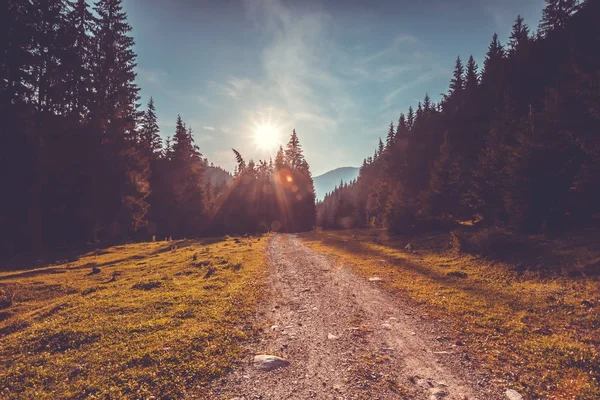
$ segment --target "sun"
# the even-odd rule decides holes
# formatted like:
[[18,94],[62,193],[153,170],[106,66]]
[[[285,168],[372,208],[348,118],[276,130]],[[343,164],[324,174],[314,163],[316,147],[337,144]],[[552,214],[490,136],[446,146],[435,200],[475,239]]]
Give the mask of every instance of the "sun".
[[263,150],[269,150],[275,148],[279,142],[280,137],[280,133],[278,127],[271,123],[263,123],[258,125],[257,125],[254,131],[254,139],[257,147]]

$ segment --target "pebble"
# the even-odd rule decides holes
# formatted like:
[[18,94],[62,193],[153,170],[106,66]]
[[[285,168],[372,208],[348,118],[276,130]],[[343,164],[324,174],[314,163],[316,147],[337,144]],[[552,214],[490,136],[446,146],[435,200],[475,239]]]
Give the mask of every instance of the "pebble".
[[510,389],[507,389],[505,393],[505,396],[507,400],[524,400],[523,396],[514,390]]
[[328,340],[335,340],[339,339],[339,336],[333,335],[335,334],[328,333]]
[[430,400],[435,400],[444,398],[450,394],[446,391],[442,389],[437,388],[434,388],[430,389],[431,396],[430,394]]
[[265,371],[270,371],[281,367],[285,367],[289,365],[289,361],[283,358],[272,355],[266,355],[255,355],[254,360],[254,366],[258,369]]
[[379,277],[370,277],[368,280],[371,282],[376,282],[383,281],[383,279]]

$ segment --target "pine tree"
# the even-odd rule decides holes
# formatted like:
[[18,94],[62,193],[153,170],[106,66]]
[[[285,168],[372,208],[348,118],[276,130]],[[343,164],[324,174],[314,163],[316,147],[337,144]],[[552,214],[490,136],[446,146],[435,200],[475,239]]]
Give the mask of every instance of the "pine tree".
[[423,109],[425,114],[429,113],[429,111],[433,110],[431,99],[428,93],[426,93],[424,98],[423,105]]
[[419,100],[417,107],[417,109],[415,115],[415,120],[413,124],[415,125],[419,125],[417,124],[422,122],[423,111],[422,104]]
[[484,68],[482,74],[482,81],[484,84],[487,79],[500,73],[499,69],[503,59],[505,55],[504,49],[498,38],[497,33],[494,33],[493,37],[488,49],[484,62]]
[[235,149],[231,148],[235,156],[237,164],[236,169],[236,175],[237,175],[243,172],[246,168],[246,163],[243,157],[240,152]]
[[193,159],[199,158],[199,155],[196,150],[190,130],[187,128],[180,115],[178,115],[176,122],[176,129],[173,138],[173,157],[175,161],[189,162]]
[[516,20],[513,25],[511,34],[509,40],[509,53],[513,54],[522,46],[530,40],[529,28],[527,24],[524,24],[524,20],[519,14]]
[[396,140],[399,140],[403,138],[408,133],[408,129],[405,116],[404,113],[401,113],[398,121],[397,128],[395,136]]
[[147,109],[144,113],[142,120],[140,132],[140,144],[146,153],[148,158],[152,159],[156,159],[162,151],[162,141],[159,134],[159,128],[157,122],[156,110],[154,104],[154,100],[151,96],[147,105]]
[[469,58],[467,65],[467,69],[465,79],[465,88],[467,92],[473,93],[473,90],[479,85],[478,67],[474,60],[472,54]]
[[139,89],[135,82],[136,55],[133,50],[134,40],[129,34],[132,29],[128,22],[120,0],[99,0],[95,5],[94,10],[98,16],[94,31],[95,49],[92,60],[92,72],[94,79],[95,98],[92,118],[95,127],[99,129],[103,135],[112,140],[119,135],[130,137],[135,135],[135,129],[140,114],[137,110],[139,97]]
[[454,72],[453,73],[453,77],[450,83],[449,96],[451,97],[456,95],[462,92],[464,88],[464,69],[459,55],[456,60]]
[[285,158],[285,153],[282,146],[280,146],[277,152],[274,164],[274,166],[276,170],[280,170],[284,167],[286,163]]
[[407,118],[407,125],[409,132],[414,127],[415,117],[414,112],[412,106],[410,106],[408,111]]
[[66,35],[70,39],[67,47],[65,51],[63,69],[61,72],[65,77],[65,94],[69,111],[78,120],[85,119],[90,111],[92,99],[92,78],[91,63],[93,50],[93,40],[91,33],[94,27],[95,20],[89,8],[87,0],[77,0],[70,4],[71,9],[66,16]]
[[164,159],[169,160],[173,159],[173,149],[171,136],[167,136],[164,147],[163,154]]
[[390,150],[393,146],[395,139],[395,132],[393,122],[391,122],[390,125],[386,139],[386,144],[385,146],[386,150]]
[[[382,156],[384,152],[385,148],[385,146],[381,138],[381,136],[379,139],[377,151],[377,156],[378,158]],[[392,132],[393,130],[393,125],[392,127]]]
[[289,141],[288,140],[287,146],[285,151],[286,161],[290,168],[295,169],[303,164],[304,160],[303,151],[301,146],[297,135],[295,129],[294,129]]
[[578,8],[579,4],[578,0],[546,0],[546,6],[543,11],[542,18],[539,29],[542,35],[546,35],[552,30],[564,28],[569,19]]
[[130,35],[131,29],[120,0],[99,0],[95,5],[94,10],[97,16],[93,30],[94,44],[91,61],[91,68],[94,98],[92,102],[90,120],[92,133],[97,136],[101,144],[97,162],[109,169],[94,172],[95,178],[94,193],[90,196],[95,205],[90,208],[93,226],[101,226],[100,230],[106,232],[134,232],[144,225],[148,205],[145,200],[149,193],[149,161],[136,146],[138,133],[137,128],[141,114],[138,110],[139,90],[135,82],[136,55],[133,50],[134,40]]
[[59,67],[62,62],[61,57],[67,45],[64,24],[65,3],[61,0],[32,0],[29,10],[29,17],[36,21],[33,25],[32,47],[30,55],[34,58],[34,63],[40,67],[36,68],[32,72],[34,96],[32,98],[34,104],[39,112],[53,112],[63,113],[64,93],[60,85]]

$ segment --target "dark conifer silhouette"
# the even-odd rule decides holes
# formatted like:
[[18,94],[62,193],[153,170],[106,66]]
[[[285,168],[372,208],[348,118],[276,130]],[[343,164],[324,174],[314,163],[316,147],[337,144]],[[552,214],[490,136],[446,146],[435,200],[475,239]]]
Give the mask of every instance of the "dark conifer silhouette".
[[480,78],[475,60],[470,56],[465,73],[458,57],[448,93],[437,107],[431,105],[428,96],[417,107],[416,114],[410,106],[406,117],[399,120],[393,146],[386,146],[385,156],[381,158],[378,143],[374,156],[364,160],[357,183],[336,189],[318,204],[319,223],[326,228],[385,226],[393,233],[413,233],[434,228],[446,228],[469,221],[485,226],[499,225],[523,232],[556,231],[593,224],[600,214],[599,191],[592,181],[600,179],[600,140],[591,133],[600,130],[600,92],[596,91],[600,72],[600,57],[590,49],[598,47],[600,31],[600,2],[548,1],[540,28],[542,35],[532,39],[523,18],[517,16],[506,52],[495,33],[488,49]]

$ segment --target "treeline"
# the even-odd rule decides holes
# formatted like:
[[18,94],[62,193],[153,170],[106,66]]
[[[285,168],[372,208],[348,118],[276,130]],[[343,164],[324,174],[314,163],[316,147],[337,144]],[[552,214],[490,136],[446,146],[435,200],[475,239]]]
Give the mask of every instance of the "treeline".
[[312,229],[316,222],[315,192],[309,166],[304,157],[302,147],[294,129],[285,150],[280,147],[274,160],[255,162],[251,160],[247,163],[239,152],[234,149],[237,161],[235,177],[233,183],[226,192],[209,226],[209,230],[214,233],[237,233],[278,231],[285,232],[306,231]]
[[464,68],[461,58],[457,59],[448,94],[435,105],[427,94],[415,110],[411,107],[406,115],[401,113],[397,126],[390,124],[386,142],[380,141],[374,155],[364,160],[357,183],[336,189],[318,205],[320,226],[336,228],[384,226],[394,233],[411,233],[471,221],[483,226],[502,226],[522,232],[554,231],[597,224],[600,208],[600,54],[600,3],[596,1],[548,0],[537,35],[533,35],[520,16],[516,19],[508,44],[502,45],[494,34],[480,73],[472,56]]
[[[0,186],[0,253],[5,254],[96,241],[111,241],[170,236],[177,237],[212,234],[215,217],[227,214],[222,203],[238,211],[249,205],[240,193],[240,178],[256,174],[254,164],[240,170],[234,189],[229,188],[231,177],[224,171],[209,164],[194,143],[192,130],[178,117],[174,134],[162,144],[153,98],[149,102],[145,111],[139,111],[139,88],[135,82],[136,55],[133,50],[134,41],[120,0],[97,0],[92,7],[84,0],[9,0],[0,3]],[[235,229],[247,231],[251,224],[238,224]]]

